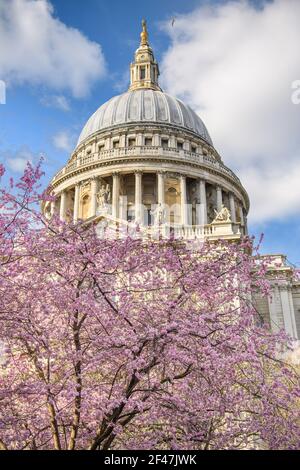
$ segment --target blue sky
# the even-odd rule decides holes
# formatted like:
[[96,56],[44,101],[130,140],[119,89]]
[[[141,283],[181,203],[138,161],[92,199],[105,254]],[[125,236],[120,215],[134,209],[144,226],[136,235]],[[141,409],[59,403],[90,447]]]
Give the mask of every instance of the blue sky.
[[[71,142],[75,144],[76,138],[89,116],[104,102],[112,96],[121,92],[120,83],[124,81],[124,76],[127,72],[135,50],[138,45],[141,26],[141,18],[146,17],[151,31],[151,41],[158,59],[167,46],[168,38],[158,28],[158,22],[172,16],[174,11],[188,11],[196,2],[169,1],[155,2],[87,0],[83,5],[82,0],[51,0],[55,16],[69,27],[77,28],[92,41],[100,43],[105,57],[107,68],[106,76],[93,83],[87,95],[76,100],[68,90],[57,91],[41,84],[37,86],[26,84],[10,86],[7,90],[6,105],[0,107],[1,126],[0,131],[0,146],[2,159],[4,154],[13,153],[24,147],[28,148],[35,155],[42,153],[47,156],[47,176],[51,177],[66,160],[68,152],[57,149],[53,142],[53,136],[62,131],[68,131]],[[41,103],[44,97],[50,96],[60,94],[66,96],[71,110],[65,111]],[[122,88],[126,89],[125,82]]]
[[[254,40],[248,42],[247,38],[251,38],[251,28],[257,27],[257,35],[262,34],[260,24],[263,20],[277,28],[278,17],[283,19],[281,25],[291,33],[290,17],[296,14],[296,1],[291,0],[268,2],[270,8],[265,7],[265,2],[243,2],[184,0],[123,1],[119,0],[62,0],[40,1],[53,9],[43,12],[43,19],[39,21],[39,12],[33,16],[28,10],[30,24],[29,35],[36,35],[43,46],[38,47],[29,45],[22,50],[22,36],[18,39],[21,52],[18,64],[11,65],[10,46],[14,39],[7,40],[5,24],[9,24],[12,32],[19,24],[12,16],[26,16],[27,11],[11,8],[15,2],[33,4],[35,0],[0,0],[0,78],[8,83],[6,105],[0,105],[0,160],[8,166],[8,173],[17,176],[26,158],[36,161],[41,153],[46,156],[44,185],[66,161],[87,118],[104,102],[112,96],[126,90],[128,67],[139,41],[141,18],[147,18],[151,44],[160,63],[164,89],[188,101],[204,119],[219,152],[227,165],[237,172],[246,188],[250,187],[252,203],[250,221],[250,232],[258,236],[264,231],[265,237],[263,252],[286,253],[291,262],[300,264],[300,254],[298,248],[300,233],[298,192],[281,206],[279,202],[297,182],[297,177],[290,185],[288,176],[284,188],[277,184],[281,169],[271,178],[270,156],[273,150],[270,146],[274,140],[274,154],[279,147],[288,148],[283,168],[297,176],[298,152],[300,141],[296,135],[300,120],[300,105],[297,110],[276,97],[290,93],[290,80],[300,78],[300,64],[296,54],[285,66],[296,71],[289,77],[282,77],[271,92],[258,93],[258,81],[253,89],[253,97],[241,110],[249,122],[240,119],[236,109],[240,107],[240,83],[233,87],[230,110],[221,99],[219,105],[209,99],[212,94],[207,83],[214,81],[216,69],[221,70],[218,80],[226,86],[227,80],[241,73],[242,59],[228,71],[219,56],[225,57],[226,63],[235,64],[232,57],[244,57],[241,45],[227,57],[229,47],[222,51],[224,41],[217,32],[228,29],[225,39],[236,45],[243,43],[250,58],[249,70],[246,76],[250,75],[251,56],[259,57]],[[49,50],[52,55],[54,47],[61,49],[55,38],[60,36],[68,52],[69,69],[60,62],[64,51],[57,51],[50,68],[44,61]],[[181,64],[185,60],[198,67],[192,81],[183,75]],[[195,61],[195,50],[204,56],[202,48],[207,44],[212,48],[211,60],[206,63]],[[269,115],[273,116],[283,109],[280,116],[282,133],[270,130]],[[259,127],[253,125],[252,106],[255,96],[259,97],[258,115]],[[239,26],[249,22],[249,34],[243,42]],[[73,78],[80,68],[85,68],[86,75]],[[267,69],[257,79],[264,83],[268,73]],[[269,56],[276,53],[276,40],[273,51],[263,51]],[[267,35],[262,37],[262,43],[269,44]],[[175,16],[175,26],[172,31],[171,20]],[[275,165],[280,159],[280,154],[274,159]],[[49,38],[44,34],[49,25]],[[212,39],[209,31],[217,31]],[[232,128],[224,125],[231,120]],[[276,187],[285,193],[278,195]],[[285,130],[284,121],[290,121]],[[264,195],[264,179],[267,189]],[[31,53],[31,47],[38,49]],[[270,28],[270,36],[274,35]]]

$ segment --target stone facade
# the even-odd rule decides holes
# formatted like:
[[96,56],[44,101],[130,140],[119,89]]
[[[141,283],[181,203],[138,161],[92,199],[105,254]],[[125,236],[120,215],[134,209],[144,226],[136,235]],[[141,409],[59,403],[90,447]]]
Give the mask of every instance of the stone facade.
[[260,296],[255,298],[254,302],[260,314],[263,321],[269,325],[273,332],[277,332],[283,328],[290,336],[296,340],[300,340],[300,282],[295,279],[294,269],[288,265],[285,255],[268,255],[267,260],[269,266],[268,275],[271,287],[271,295],[268,299]]

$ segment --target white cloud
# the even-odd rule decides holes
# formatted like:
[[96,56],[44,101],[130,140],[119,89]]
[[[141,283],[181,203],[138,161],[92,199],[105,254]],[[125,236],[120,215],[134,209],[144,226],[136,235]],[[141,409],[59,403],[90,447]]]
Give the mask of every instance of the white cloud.
[[230,1],[223,4],[205,6],[185,15],[177,15],[174,26],[164,24],[172,42],[163,60],[161,68],[164,88],[185,100],[200,114],[211,133],[215,145],[221,154],[225,163],[237,172],[249,193],[252,206],[249,218],[254,222],[283,218],[300,212],[300,106],[292,103],[292,83],[300,77],[299,31],[300,4],[299,0],[274,0],[258,8],[246,1]]
[[17,173],[23,173],[26,166],[27,162],[33,163],[37,161],[41,156],[33,153],[27,146],[23,146],[15,151],[5,151],[1,152],[0,158],[4,165],[14,172]]
[[54,16],[54,10],[49,0],[0,0],[0,77],[10,83],[20,83],[41,84],[57,90],[68,90],[76,97],[86,96],[93,82],[105,75],[105,62],[100,45],[87,39],[79,30],[67,26]]
[[70,105],[68,100],[65,96],[61,95],[49,95],[41,98],[41,102],[44,106],[49,107],[57,108],[64,111],[69,111],[70,109]]
[[22,158],[15,157],[17,158],[12,158],[8,159],[7,164],[8,162],[8,167],[13,171],[17,173],[22,173],[24,170],[28,161],[30,161]]
[[125,68],[122,73],[119,74],[112,77],[114,81],[112,83],[114,90],[119,93],[123,93],[125,91],[124,90],[128,89],[129,84],[129,80],[128,67]]
[[73,137],[66,131],[61,131],[57,133],[57,134],[53,136],[53,143],[56,148],[69,152],[71,151],[74,146],[74,137]]

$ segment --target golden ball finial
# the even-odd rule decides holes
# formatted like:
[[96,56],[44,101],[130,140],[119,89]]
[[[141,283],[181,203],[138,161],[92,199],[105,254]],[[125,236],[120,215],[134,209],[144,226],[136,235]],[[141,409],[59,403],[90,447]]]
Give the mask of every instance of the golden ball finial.
[[142,31],[140,37],[141,35],[141,45],[148,45],[148,34],[147,30],[146,21],[144,18],[142,21]]

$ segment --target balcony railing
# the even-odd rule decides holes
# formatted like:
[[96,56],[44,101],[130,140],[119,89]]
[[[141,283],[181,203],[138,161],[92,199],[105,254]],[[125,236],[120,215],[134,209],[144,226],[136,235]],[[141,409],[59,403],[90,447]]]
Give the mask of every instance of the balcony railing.
[[166,147],[144,146],[133,146],[135,147],[114,148],[93,153],[80,157],[74,162],[71,163],[58,172],[53,179],[54,183],[62,177],[71,173],[76,169],[91,165],[101,161],[106,161],[123,158],[139,156],[143,156],[148,157],[151,161],[151,157],[165,157],[188,162],[202,164],[210,168],[213,168],[220,172],[229,176],[239,184],[241,183],[238,177],[227,167],[222,163],[207,155],[204,155],[189,151],[175,148]]

